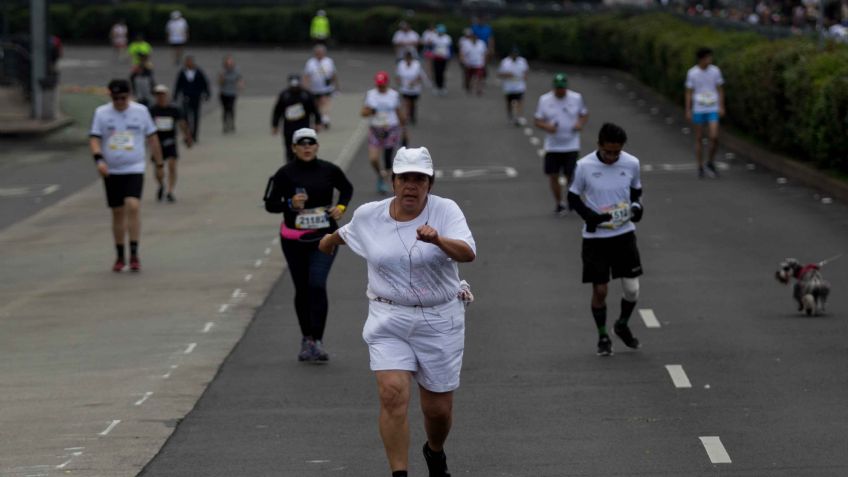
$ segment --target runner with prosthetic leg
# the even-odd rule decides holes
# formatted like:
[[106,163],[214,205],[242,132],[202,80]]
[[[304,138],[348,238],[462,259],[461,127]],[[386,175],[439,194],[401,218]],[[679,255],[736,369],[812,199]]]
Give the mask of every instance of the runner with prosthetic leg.
[[609,356],[613,354],[612,344],[606,328],[607,314],[606,300],[610,275],[613,279],[621,278],[623,290],[620,315],[614,326],[614,333],[630,348],[636,349],[640,347],[639,340],[633,336],[628,324],[639,295],[639,276],[643,273],[636,241],[634,223],[642,220],[643,208],[640,200],[642,193],[639,159],[621,150],[627,139],[625,131],[615,124],[605,123],[600,130],[597,150],[578,161],[573,182],[568,193],[569,206],[584,219],[582,252],[583,270],[582,283],[592,283],[591,311],[599,333],[598,356]]

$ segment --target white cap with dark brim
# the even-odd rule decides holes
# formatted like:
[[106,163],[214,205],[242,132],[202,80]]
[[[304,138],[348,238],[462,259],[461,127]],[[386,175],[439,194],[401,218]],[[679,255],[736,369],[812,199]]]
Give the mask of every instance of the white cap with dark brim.
[[294,131],[292,142],[297,143],[300,139],[311,138],[317,142],[317,134],[315,130],[311,128],[302,128]]

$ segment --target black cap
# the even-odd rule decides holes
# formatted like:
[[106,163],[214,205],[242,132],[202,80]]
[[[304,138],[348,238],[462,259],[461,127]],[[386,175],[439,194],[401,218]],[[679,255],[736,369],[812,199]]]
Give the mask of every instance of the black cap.
[[128,81],[124,79],[114,79],[109,82],[108,86],[107,86],[111,95],[122,94],[128,94],[130,91],[130,85]]

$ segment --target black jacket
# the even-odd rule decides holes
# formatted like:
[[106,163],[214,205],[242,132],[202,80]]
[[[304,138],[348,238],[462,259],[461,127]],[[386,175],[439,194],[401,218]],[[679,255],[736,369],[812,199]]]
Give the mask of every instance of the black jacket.
[[[297,129],[308,127],[312,124],[320,124],[321,120],[321,116],[316,105],[314,97],[310,92],[300,88],[289,88],[280,93],[272,114],[272,127],[277,128],[282,118],[284,131],[293,133]],[[286,109],[297,104],[302,104],[302,117],[295,120],[290,120],[286,118]],[[310,122],[310,117],[314,117],[314,122]]]
[[193,81],[189,81],[185,73],[186,71],[183,67],[178,74],[175,88],[174,89],[174,96],[175,100],[181,96],[191,100],[200,100],[198,99],[208,100],[210,96],[209,84],[206,76],[200,68],[195,69],[196,73]]

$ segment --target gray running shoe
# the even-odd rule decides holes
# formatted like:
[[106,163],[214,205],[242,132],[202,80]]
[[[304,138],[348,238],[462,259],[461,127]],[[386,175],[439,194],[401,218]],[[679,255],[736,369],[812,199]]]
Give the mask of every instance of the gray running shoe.
[[298,355],[298,361],[304,362],[305,361],[315,361],[314,345],[314,341],[303,336],[301,345],[301,349]]
[[321,340],[314,340],[312,350],[313,355],[313,359],[317,361],[325,362],[329,360],[329,356],[325,349],[323,348],[323,344]]

